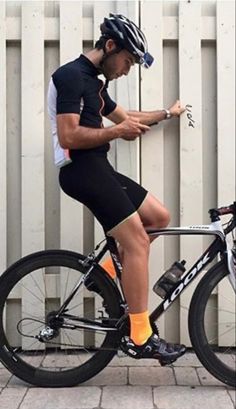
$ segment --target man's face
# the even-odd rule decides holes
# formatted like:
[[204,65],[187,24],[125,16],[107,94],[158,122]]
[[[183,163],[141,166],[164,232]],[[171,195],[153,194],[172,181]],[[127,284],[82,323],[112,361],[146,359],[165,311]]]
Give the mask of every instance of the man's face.
[[118,78],[129,73],[130,69],[135,63],[135,59],[133,55],[126,50],[124,49],[119,52],[108,57],[104,62],[102,68],[103,75],[110,81]]

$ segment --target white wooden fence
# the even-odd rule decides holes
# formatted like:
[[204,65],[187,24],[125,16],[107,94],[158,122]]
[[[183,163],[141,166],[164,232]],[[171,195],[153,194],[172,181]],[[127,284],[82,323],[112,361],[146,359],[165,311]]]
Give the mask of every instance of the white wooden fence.
[[[59,65],[77,57],[82,52],[91,47],[99,35],[99,24],[109,12],[117,12],[125,14],[141,25],[147,36],[150,52],[155,56],[156,62],[151,70],[140,70],[135,67],[129,76],[110,85],[110,93],[124,108],[150,110],[169,106],[179,97],[183,105],[189,105],[189,110],[179,120],[174,119],[154,127],[142,140],[129,143],[121,140],[113,144],[110,154],[110,159],[117,169],[139,181],[167,205],[172,215],[171,225],[182,225],[208,223],[208,208],[230,204],[235,198],[235,40],[234,1],[147,1],[66,1],[50,2],[36,1],[0,2],[0,241],[0,272],[4,271],[6,267],[23,255],[45,248],[65,248],[83,252],[89,251],[101,236],[101,229],[87,210],[60,192],[57,180],[57,171],[53,166],[50,129],[46,109],[46,93],[50,75]],[[154,243],[150,263],[150,286],[172,261],[181,257],[188,259],[188,266],[199,256],[208,241],[199,236],[195,238],[188,237],[159,239]],[[187,342],[186,316],[193,287],[167,313],[160,323],[163,336]],[[155,295],[150,291],[150,305],[154,305]]]

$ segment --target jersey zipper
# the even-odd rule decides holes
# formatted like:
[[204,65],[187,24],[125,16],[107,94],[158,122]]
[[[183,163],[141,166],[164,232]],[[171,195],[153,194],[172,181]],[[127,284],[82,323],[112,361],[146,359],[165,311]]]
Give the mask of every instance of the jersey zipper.
[[104,127],[103,122],[102,110],[103,110],[105,104],[103,99],[102,96],[102,92],[104,88],[105,84],[104,85],[103,81],[100,80],[102,84],[102,85],[99,91],[99,95],[101,102],[101,106],[99,112],[99,114],[101,118],[101,128],[103,128]]

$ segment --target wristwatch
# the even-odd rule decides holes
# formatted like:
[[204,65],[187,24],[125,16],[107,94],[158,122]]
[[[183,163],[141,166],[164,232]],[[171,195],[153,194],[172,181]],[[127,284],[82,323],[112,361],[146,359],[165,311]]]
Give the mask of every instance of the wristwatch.
[[166,113],[166,118],[164,119],[169,119],[173,116],[172,115],[170,111],[171,110],[165,109],[162,110]]

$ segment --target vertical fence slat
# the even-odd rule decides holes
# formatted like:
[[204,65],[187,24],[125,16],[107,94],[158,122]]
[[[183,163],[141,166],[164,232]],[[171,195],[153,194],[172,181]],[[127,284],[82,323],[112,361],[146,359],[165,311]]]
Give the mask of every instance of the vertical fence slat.
[[22,252],[23,254],[35,251],[44,247],[44,141],[44,33],[43,2],[27,2],[22,4],[22,111],[22,215]]
[[[65,2],[63,0],[60,4],[60,65],[64,64],[78,57],[82,51],[82,6],[81,2],[75,2],[69,1]],[[61,191],[61,247],[78,251],[83,251],[83,207],[81,204],[67,196]]]
[[[129,142],[121,139],[118,139],[116,143],[117,149],[117,170],[137,181],[139,181],[139,139]],[[128,75],[116,81],[116,87],[117,103],[127,110],[139,110],[138,81],[138,66],[133,67]],[[116,11],[118,14],[122,14],[128,17],[138,25],[139,12],[138,3],[136,2],[118,1],[116,4]]]
[[235,164],[235,2],[230,1],[224,2],[217,2],[217,92],[218,96],[217,103],[218,110],[217,115],[218,137],[218,205],[225,205],[230,204],[235,198],[236,179]]
[[[5,3],[1,2],[0,5],[0,72],[0,107],[1,105],[0,114],[0,235],[1,239],[0,252],[0,276],[6,268],[7,260],[7,222],[6,224],[7,216],[7,163],[6,159],[7,155],[6,124],[6,30],[5,7]],[[6,319],[6,309],[4,312],[4,323]]]
[[[229,205],[236,197],[236,179],[235,156],[235,2],[231,1],[225,2],[217,2],[217,87],[218,98],[217,102],[218,112],[217,118],[218,134],[218,206]],[[219,285],[218,292],[218,314],[219,335],[219,345],[235,345],[235,334],[228,330],[230,324],[234,327],[235,302],[232,289],[228,283]]]
[[[180,99],[183,104],[188,104],[192,106],[191,111],[183,114],[180,121],[180,161],[180,175],[181,225],[197,224],[201,224],[203,219],[202,210],[203,203],[202,170],[202,112],[201,108],[202,104],[201,85],[201,2],[179,2],[179,67],[180,89]],[[202,236],[193,237],[189,236],[182,236],[181,241],[181,257],[187,259],[189,269],[200,255],[202,250]],[[181,342],[189,343],[187,333],[187,315],[190,298],[193,290],[193,285],[181,297]],[[194,122],[192,123],[190,114]]]
[[[149,1],[142,1],[141,6],[141,26],[146,36],[150,52],[156,60],[153,65],[149,70],[141,69],[141,109],[145,111],[159,109],[163,108],[163,37],[163,27],[162,23],[163,13],[163,7],[162,2],[154,2],[150,8]],[[163,125],[162,123],[152,128],[146,135],[141,138],[141,181],[143,186],[153,194],[161,201],[164,202],[164,190],[163,186],[164,174],[164,140]],[[156,296],[151,290],[153,284],[163,272],[164,268],[164,238],[159,238],[151,245],[150,264],[150,294],[149,298],[151,309],[157,302]],[[164,337],[164,316],[159,323],[159,327]]]
[[7,178],[6,148],[7,150],[6,143],[7,143],[6,136],[6,30],[5,7],[5,3],[1,1],[0,6],[0,74],[0,107],[1,105],[0,114],[0,235],[1,239],[0,252],[0,274],[4,271],[6,267],[7,247],[7,226],[6,222],[7,216],[7,183],[6,176]]
[[[82,2],[62,1],[60,3],[60,65],[64,64],[78,57],[81,53],[83,49],[83,45],[82,41],[83,37],[82,16]],[[83,205],[66,195],[61,190],[61,248],[71,249],[76,251],[83,252]],[[69,295],[69,291],[72,289],[74,278],[69,276],[74,273],[64,269],[61,269],[60,281],[61,299],[63,301],[64,296]],[[79,331],[75,337],[78,343],[81,342]],[[79,308],[81,315],[83,312],[83,305],[81,304]],[[67,340],[63,336],[63,341],[67,342]]]
[[[111,12],[115,13],[114,3],[112,3],[105,1],[97,1],[94,3],[93,16],[93,30],[94,40],[96,41],[101,36],[100,25],[104,21],[104,17],[108,17]],[[104,233],[102,228],[98,221],[94,217],[94,239],[96,244],[104,238]],[[116,168],[117,148],[116,141],[112,141],[110,145],[111,147],[108,156],[110,163]],[[116,86],[115,81],[109,82],[109,88],[108,90],[109,94],[114,101],[116,101]],[[103,120],[104,126],[112,126],[113,124],[105,118]],[[105,79],[103,76],[102,80],[105,81]]]
[[[96,40],[100,37],[101,33],[100,28],[100,24],[103,22],[104,18],[109,16],[109,13],[116,13],[115,6],[115,2],[99,1],[94,2],[94,10],[93,15],[94,17],[93,24],[94,45]],[[112,166],[116,167],[117,150],[116,141],[112,141],[110,145],[110,150],[108,154],[109,161],[111,162]],[[108,90],[109,94],[114,101],[116,101],[116,82],[112,80],[109,84],[109,88]],[[105,118],[104,117],[103,122],[105,127],[113,125],[110,121]],[[105,80],[104,76],[102,80]]]
[[[21,92],[22,96],[22,253],[24,254],[44,248],[44,227],[45,229],[44,217],[44,108],[44,6],[42,2],[27,2],[22,4],[22,88]],[[44,316],[45,310],[45,304],[43,299],[38,303],[31,299],[35,289],[35,283],[30,276],[26,281],[22,289],[22,318],[24,318],[24,305],[28,304],[32,306],[32,315],[36,307],[38,315]],[[37,282],[37,288],[43,288],[43,277],[39,276]],[[24,338],[22,342],[24,348],[29,347],[29,340]],[[32,322],[32,331],[34,325]]]

